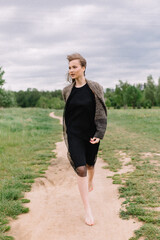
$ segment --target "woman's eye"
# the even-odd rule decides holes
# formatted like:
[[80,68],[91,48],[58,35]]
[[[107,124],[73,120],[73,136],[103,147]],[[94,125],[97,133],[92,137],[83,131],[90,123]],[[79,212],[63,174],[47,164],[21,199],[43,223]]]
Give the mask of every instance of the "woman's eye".
[[72,66],[74,67],[69,67],[69,71],[71,68],[77,68],[77,66]]

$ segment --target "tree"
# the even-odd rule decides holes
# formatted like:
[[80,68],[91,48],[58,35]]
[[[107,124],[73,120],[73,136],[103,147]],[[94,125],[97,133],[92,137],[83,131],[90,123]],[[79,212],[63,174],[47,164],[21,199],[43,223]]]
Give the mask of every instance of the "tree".
[[156,104],[156,99],[155,97],[156,93],[156,89],[154,81],[152,75],[149,75],[147,78],[147,83],[144,90],[145,100],[150,100],[150,101],[152,105],[152,106]]
[[131,86],[130,84],[126,90],[126,98],[127,104],[128,106],[132,106],[134,108],[140,103],[141,95],[142,95],[140,90],[134,86]]
[[31,89],[32,88],[28,88],[26,93],[27,103],[28,103],[27,107],[35,107],[38,100],[39,100],[40,96],[40,95],[39,91],[35,88]]
[[5,79],[4,81],[3,76],[5,72],[3,70],[2,72],[2,67],[0,67],[0,106],[5,107],[11,107],[16,106],[16,102],[15,95],[13,92],[8,90],[9,91],[7,91],[2,88],[5,83]]
[[123,104],[123,95],[122,90],[119,85],[116,85],[115,92],[114,101],[115,99],[115,107],[119,106],[120,108]]
[[115,99],[118,107],[119,105],[119,107],[122,106],[126,107],[127,103],[126,95],[126,91],[128,87],[129,86],[131,86],[126,82],[122,82],[124,81],[119,80],[119,85],[116,85],[115,94]]
[[22,90],[21,90],[17,92],[15,92],[16,98],[16,99],[18,106],[23,107],[27,107],[28,103],[27,96],[26,97],[26,92]]
[[63,109],[65,104],[63,100],[62,100],[58,97],[54,97],[50,99],[49,102],[49,108],[58,109]]
[[36,107],[44,108],[48,108],[52,109],[50,108],[57,109],[63,109],[65,104],[63,100],[62,100],[58,97],[54,97],[49,99],[49,98],[42,96],[41,96],[36,105]]
[[5,107],[13,107],[17,105],[16,103],[15,94],[11,91],[7,90],[9,91],[3,90],[0,95],[0,106]]
[[0,88],[2,89],[3,84],[4,86],[5,80],[4,81],[3,76],[5,72],[3,70],[2,72],[2,67],[0,67]]
[[2,88],[5,82],[5,80],[3,78],[4,73],[5,73],[2,69],[2,67],[0,67],[0,108],[2,106],[3,108],[3,98],[4,90]]
[[37,102],[36,105],[36,107],[43,108],[49,108],[49,99],[47,97],[43,96],[41,96]]
[[109,108],[109,107],[113,106],[114,107],[116,105],[114,97],[115,93],[114,94],[114,89],[106,88],[106,90],[104,94],[104,96],[106,100],[106,102],[105,102],[107,107]]
[[27,91],[24,91],[20,90],[20,91],[16,93],[16,98],[18,106],[23,107],[35,107],[40,97],[40,93],[37,89],[33,88],[34,89],[28,88]]
[[136,86],[136,88],[140,90],[141,92],[144,91],[144,84],[138,83]]
[[156,101],[158,106],[160,106],[160,77],[158,80],[158,84],[156,90]]
[[106,99],[105,104],[108,108],[108,110],[111,106],[111,101],[108,99]]
[[51,94],[52,97],[57,97],[62,100],[63,100],[62,93],[62,91],[58,89],[59,90],[52,91]]

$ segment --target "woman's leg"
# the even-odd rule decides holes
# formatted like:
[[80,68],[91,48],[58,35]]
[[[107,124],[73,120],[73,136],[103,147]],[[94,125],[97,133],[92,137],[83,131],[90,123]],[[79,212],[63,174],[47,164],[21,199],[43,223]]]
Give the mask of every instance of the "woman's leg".
[[95,224],[94,223],[94,221],[90,205],[89,201],[88,190],[88,186],[87,171],[87,167],[85,166],[81,166],[77,168],[77,180],[78,186],[80,193],[84,206],[85,211],[86,213],[85,220],[86,224],[91,225]]
[[87,172],[86,161],[86,144],[84,140],[76,137],[73,135],[68,135],[69,150],[70,162],[77,174],[77,180],[78,186],[86,214],[85,219],[86,224],[91,225],[93,225],[94,222],[92,214],[90,204],[89,205],[88,186]]
[[90,193],[93,189],[93,184],[94,170],[94,166],[91,166],[87,165],[88,177],[88,190]]
[[87,149],[86,158],[86,162],[88,173],[88,188],[89,192],[93,190],[93,180],[95,168],[95,164],[97,159],[97,155],[100,143],[100,141],[96,144],[92,144],[89,142],[88,141]]

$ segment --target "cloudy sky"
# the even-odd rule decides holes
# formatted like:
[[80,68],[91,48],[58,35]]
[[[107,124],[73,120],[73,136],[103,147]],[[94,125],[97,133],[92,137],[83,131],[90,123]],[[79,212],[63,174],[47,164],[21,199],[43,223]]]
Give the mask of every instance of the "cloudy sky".
[[120,78],[123,81],[127,81],[132,84],[137,83],[145,83],[148,75],[151,74],[157,83],[160,72],[160,0],[154,0],[83,0],[79,1],[73,0],[0,0],[0,64],[5,72],[4,78],[6,79],[5,89],[16,90],[31,88],[36,88],[40,90],[49,90],[62,89],[66,84],[66,74],[68,70],[68,63],[66,56],[71,53],[78,52],[87,59],[86,78],[92,80],[99,82],[105,88],[109,87],[114,88]]

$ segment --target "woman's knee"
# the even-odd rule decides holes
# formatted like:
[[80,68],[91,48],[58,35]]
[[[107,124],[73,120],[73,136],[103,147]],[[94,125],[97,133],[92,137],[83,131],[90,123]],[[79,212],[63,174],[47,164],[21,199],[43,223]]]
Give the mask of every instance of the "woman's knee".
[[77,174],[81,177],[86,177],[87,175],[87,167],[85,166],[80,166],[76,168],[76,170]]
[[94,169],[94,165],[90,165],[86,164],[88,170],[93,169]]

